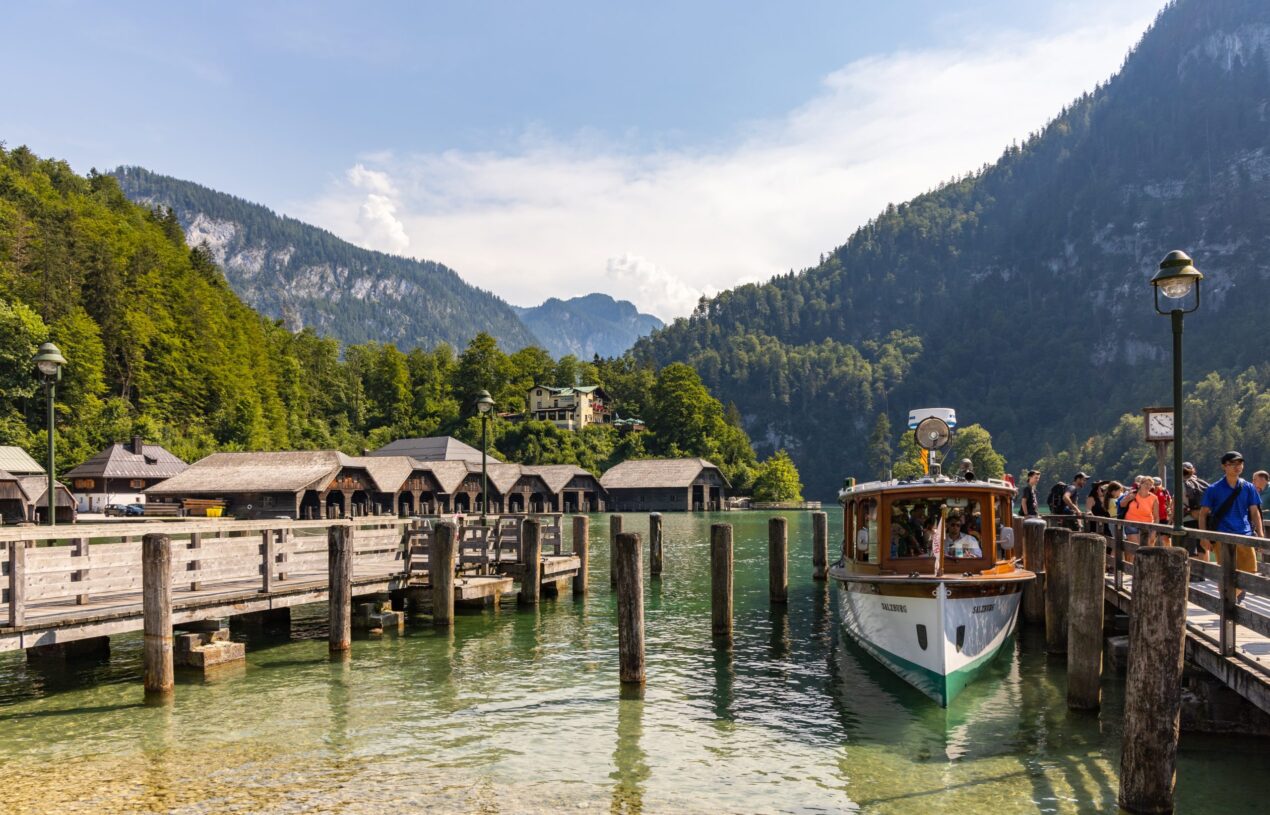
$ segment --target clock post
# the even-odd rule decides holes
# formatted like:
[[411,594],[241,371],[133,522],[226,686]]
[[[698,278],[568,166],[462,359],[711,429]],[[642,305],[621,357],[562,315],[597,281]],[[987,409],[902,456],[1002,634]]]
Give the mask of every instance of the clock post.
[[[1157,470],[1162,483],[1168,485],[1166,460],[1169,446],[1173,441],[1175,436],[1175,415],[1172,407],[1148,407],[1143,409],[1144,416],[1145,440],[1155,448],[1157,463]],[[1180,473],[1180,465],[1175,468]],[[1180,456],[1180,446],[1177,451]]]

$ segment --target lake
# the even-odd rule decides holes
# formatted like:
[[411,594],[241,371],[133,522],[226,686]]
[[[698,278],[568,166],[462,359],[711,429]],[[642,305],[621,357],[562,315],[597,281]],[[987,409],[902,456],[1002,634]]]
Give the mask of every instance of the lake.
[[[1025,629],[989,673],[943,710],[880,666],[841,635],[835,599],[824,584],[811,581],[811,514],[790,511],[790,593],[788,610],[772,610],[767,600],[767,513],[665,514],[665,575],[646,582],[647,686],[641,695],[623,694],[617,680],[616,604],[608,585],[608,515],[592,516],[591,594],[576,602],[567,592],[531,611],[519,610],[510,596],[500,609],[460,610],[454,632],[437,632],[422,620],[399,635],[355,639],[349,662],[328,659],[325,605],[295,609],[290,640],[248,640],[247,663],[208,680],[179,673],[174,704],[155,708],[142,705],[140,635],[115,637],[109,662],[29,666],[21,653],[0,655],[0,762],[5,774],[2,813],[410,813],[839,813],[1115,812],[1123,678],[1107,676],[1101,715],[1070,713],[1065,708],[1065,664],[1046,659],[1041,632]],[[1261,812],[1258,794],[1270,764],[1265,742],[1183,734],[1178,765],[1178,813]],[[730,650],[715,647],[710,636],[708,528],[719,521],[735,528],[735,640]],[[625,530],[647,534],[647,515],[626,514]],[[830,510],[831,558],[840,532],[841,513]]]

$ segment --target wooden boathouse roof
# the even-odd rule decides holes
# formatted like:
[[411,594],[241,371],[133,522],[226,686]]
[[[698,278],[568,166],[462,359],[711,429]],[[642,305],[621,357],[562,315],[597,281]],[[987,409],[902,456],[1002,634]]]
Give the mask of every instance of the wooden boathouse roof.
[[44,468],[39,464],[22,448],[14,446],[0,446],[0,470],[16,476],[45,473]]
[[146,494],[171,495],[229,492],[297,492],[308,489],[321,489],[334,478],[343,465],[340,453],[333,451],[304,451],[300,452],[239,452],[215,453],[200,460],[182,472],[148,489]]
[[731,486],[717,466],[702,458],[683,458],[679,459],[657,459],[633,460],[622,462],[605,472],[600,479],[600,483],[606,490],[644,488],[686,488],[693,485],[705,469],[714,470],[725,485]]
[[[422,462],[450,461],[471,461],[480,464],[482,451],[449,436],[399,439],[394,441],[369,454],[373,456],[406,456]],[[491,462],[502,464],[501,460],[487,453],[487,459]]]

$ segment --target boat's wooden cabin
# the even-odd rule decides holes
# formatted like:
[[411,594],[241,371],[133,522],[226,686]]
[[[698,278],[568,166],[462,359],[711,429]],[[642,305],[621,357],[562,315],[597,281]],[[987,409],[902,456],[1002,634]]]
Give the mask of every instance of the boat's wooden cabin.
[[885,482],[850,488],[839,495],[844,509],[843,565],[856,574],[935,575],[937,568],[934,542],[941,543],[944,575],[973,574],[993,567],[999,559],[1017,557],[1017,549],[1008,554],[1001,552],[997,529],[1012,527],[1011,506],[1015,489],[1005,482],[991,481],[962,482],[947,480],[923,479],[911,482]]

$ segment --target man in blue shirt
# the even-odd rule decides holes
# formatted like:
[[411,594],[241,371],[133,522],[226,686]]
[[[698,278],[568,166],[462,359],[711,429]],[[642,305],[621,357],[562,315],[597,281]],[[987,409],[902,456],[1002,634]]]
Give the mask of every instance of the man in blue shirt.
[[[1255,487],[1240,477],[1244,466],[1244,459],[1238,451],[1229,451],[1222,456],[1221,461],[1225,477],[1215,482],[1205,490],[1198,516],[1200,528],[1241,535],[1255,535],[1265,537],[1260,509],[1261,499]],[[1253,546],[1236,546],[1236,569],[1256,574],[1255,550]],[[1211,549],[1211,544],[1205,543],[1205,550]]]

